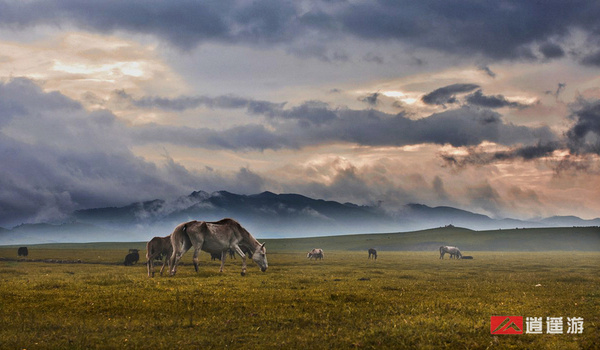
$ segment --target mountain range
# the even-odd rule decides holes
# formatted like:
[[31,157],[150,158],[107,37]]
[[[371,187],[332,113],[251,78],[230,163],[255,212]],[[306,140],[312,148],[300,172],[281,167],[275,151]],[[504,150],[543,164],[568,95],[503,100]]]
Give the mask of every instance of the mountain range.
[[297,194],[276,194],[269,192],[251,195],[243,195],[222,191],[210,193],[198,190],[189,195],[170,200],[157,199],[150,201],[133,203],[126,206],[89,209],[74,211],[69,219],[59,224],[53,223],[23,224],[10,229],[0,229],[0,244],[25,244],[59,242],[127,241],[145,241],[154,236],[167,236],[177,224],[191,220],[215,221],[225,217],[235,218],[254,235],[261,238],[278,238],[390,232],[405,232],[445,226],[457,226],[477,230],[485,230],[532,227],[600,226],[600,219],[586,220],[573,216],[558,216],[532,221],[525,221],[513,219],[493,219],[488,216],[446,206],[432,207],[420,204],[409,204],[395,212],[389,212],[377,206],[363,206],[311,198]]

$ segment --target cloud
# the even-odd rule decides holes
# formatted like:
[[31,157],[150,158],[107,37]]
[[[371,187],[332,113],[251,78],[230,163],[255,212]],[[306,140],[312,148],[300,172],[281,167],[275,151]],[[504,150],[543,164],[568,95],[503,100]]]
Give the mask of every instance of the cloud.
[[381,93],[377,92],[376,92],[359,99],[361,101],[366,103],[371,106],[375,106],[377,105],[379,96],[381,96]]
[[[168,143],[208,149],[226,149],[235,150],[298,149],[309,146],[340,142],[371,146],[401,146],[427,143],[448,144],[455,146],[477,145],[484,141],[496,142],[507,145],[534,140],[546,141],[556,139],[548,127],[531,128],[504,123],[500,114],[487,110],[465,107],[458,109],[434,114],[418,120],[412,120],[402,113],[390,114],[371,109],[357,110],[332,106],[320,101],[308,101],[290,108],[282,108],[284,105],[262,101],[263,109],[253,109],[251,114],[266,116],[267,126],[258,120],[221,130],[152,124],[146,124],[131,128],[130,135],[138,144],[157,143]],[[456,91],[469,90],[477,86],[460,86],[456,88],[450,88],[445,97]],[[178,100],[188,100],[184,96]],[[235,105],[244,106],[246,102]]]
[[575,155],[588,153],[600,155],[600,100],[589,101],[580,98],[577,102],[571,105],[572,112],[569,118],[574,121],[574,125],[566,132],[566,136],[570,152]]
[[181,111],[204,107],[214,109],[246,109],[248,113],[255,114],[264,114],[266,115],[275,113],[283,108],[286,103],[275,103],[259,100],[249,99],[232,95],[226,95],[214,97],[202,96],[181,96],[177,98],[169,98],[154,96],[146,96],[139,98],[135,98],[123,90],[117,90],[113,92],[113,96],[119,100],[127,102],[136,107],[148,109],[158,109],[170,111]]
[[[174,162],[167,154],[163,162],[152,163],[134,154],[132,148],[145,145],[176,145],[191,148],[233,150],[262,150],[299,149],[304,147],[340,143],[349,143],[366,146],[399,146],[423,144],[452,145],[456,147],[478,145],[487,140],[509,146],[535,140],[553,140],[556,136],[547,128],[529,128],[504,122],[501,115],[493,111],[465,107],[434,114],[414,121],[403,114],[389,114],[371,109],[357,110],[332,106],[319,101],[310,101],[288,108],[267,102],[264,110],[257,109],[256,114],[248,113],[249,123],[221,130],[153,124],[129,125],[106,110],[91,112],[84,109],[80,104],[57,92],[46,92],[28,79],[14,79],[0,84],[0,157],[0,186],[0,204],[3,208],[0,225],[12,225],[27,221],[43,221],[49,218],[59,218],[77,209],[128,204],[132,202],[183,195],[199,189],[216,190],[225,188],[240,193],[255,193],[272,185],[274,181],[243,166],[238,172],[222,172],[207,168],[203,171],[192,171],[183,163]],[[351,188],[356,198],[368,191],[373,180],[382,185],[391,181],[364,173],[350,167],[339,167],[331,186],[320,187],[323,196],[343,188]],[[216,99],[213,106],[249,109],[249,100],[233,101]],[[438,198],[446,196],[442,180],[421,183]],[[388,184],[385,199],[392,202],[390,193],[400,194],[404,191]],[[172,108],[171,102],[185,101],[185,96],[165,104],[155,103],[163,108]],[[156,98],[149,101],[148,107],[160,100]],[[586,119],[582,116],[579,120],[583,124]],[[381,199],[368,196],[374,201]]]
[[486,73],[489,77],[494,78],[496,77],[496,73],[492,71],[489,67],[490,66],[482,65],[478,67],[478,69]]
[[[21,29],[33,26],[57,26],[71,25],[85,30],[103,33],[113,33],[119,31],[151,35],[182,49],[189,50],[202,43],[211,42],[259,46],[283,46],[298,55],[310,55],[330,60],[348,60],[346,53],[335,54],[336,50],[325,49],[320,43],[334,39],[357,38],[365,42],[397,43],[411,47],[424,48],[466,57],[477,55],[493,60],[518,59],[535,60],[534,48],[542,43],[539,50],[545,58],[558,58],[564,54],[559,45],[575,31],[580,31],[590,38],[597,38],[600,27],[596,19],[600,16],[600,10],[594,1],[579,1],[576,7],[567,2],[540,2],[532,0],[475,3],[456,0],[434,3],[408,1],[381,1],[373,3],[316,1],[304,2],[263,0],[250,2],[238,0],[198,1],[187,0],[175,2],[131,0],[126,2],[111,1],[59,0],[22,2],[5,0],[0,2],[0,22],[6,27]],[[597,60],[587,59],[584,64],[592,63]]]
[[427,104],[434,105],[440,105],[444,106],[447,104],[452,104],[458,102],[455,95],[469,92],[475,90],[481,86],[474,84],[453,84],[435,90],[427,94],[422,97],[422,101]]
[[591,66],[595,66],[600,67],[600,50],[595,52],[594,53],[588,54],[581,59],[581,63],[584,65]]
[[57,92],[45,92],[31,81],[26,79],[14,79],[0,84],[0,161],[3,165],[0,169],[0,225],[5,227],[23,222],[33,222],[59,219],[78,209],[129,204],[134,201],[166,198],[189,193],[200,188],[216,190],[226,186],[232,190],[242,191],[261,186],[261,181],[246,168],[236,174],[225,174],[207,170],[203,173],[190,171],[167,156],[164,166],[149,162],[131,152],[131,148],[137,145],[130,126],[122,122],[108,111],[89,112],[76,102]]
[[449,196],[445,189],[444,190],[444,185],[443,181],[439,176],[435,176],[432,186],[434,191],[437,195],[441,201],[447,201],[449,197]]
[[454,167],[461,168],[471,165],[476,165],[480,166],[494,163],[502,161],[513,161],[517,159],[528,161],[546,157],[552,156],[555,151],[562,149],[561,144],[557,142],[540,143],[539,144],[514,147],[508,150],[498,151],[492,152],[481,150],[476,147],[469,148],[466,155],[463,154],[459,156],[447,153],[441,153],[440,156],[446,164]]
[[558,85],[556,91],[551,91],[549,90],[545,91],[546,96],[547,95],[551,95],[555,96],[556,99],[558,99],[559,95],[563,92],[566,87],[566,83],[558,83]]
[[505,107],[516,108],[524,108],[528,106],[526,105],[515,102],[510,102],[502,95],[487,96],[483,94],[481,89],[466,97],[466,101],[470,104],[486,108],[501,108]]
[[561,46],[554,43],[543,43],[545,44],[541,45],[539,49],[545,58],[549,59],[560,58],[566,55],[565,54],[565,53]]
[[[570,171],[587,171],[593,168],[591,163],[596,159],[589,156],[600,156],[600,100],[589,101],[581,98],[570,106],[572,111],[568,118],[574,122],[560,139],[542,141],[540,138],[537,144],[521,145],[512,147],[508,150],[495,151],[491,152],[475,147],[468,148],[466,154],[441,153],[440,156],[446,165],[458,168],[462,168],[471,165],[485,165],[503,161],[512,161],[518,159],[525,161],[532,161],[540,159],[546,159],[549,165],[557,172]],[[562,87],[559,83],[558,93]],[[556,152],[562,153],[556,156]]]
[[472,206],[477,207],[486,212],[492,215],[492,217],[502,217],[503,211],[502,209],[506,206],[501,196],[496,189],[495,189],[486,181],[485,183],[469,187],[466,194]]

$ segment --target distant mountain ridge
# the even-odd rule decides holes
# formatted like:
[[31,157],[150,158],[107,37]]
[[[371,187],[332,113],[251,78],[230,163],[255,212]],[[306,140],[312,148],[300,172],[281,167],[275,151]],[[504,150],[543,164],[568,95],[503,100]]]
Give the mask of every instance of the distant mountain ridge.
[[60,225],[40,224],[29,224],[17,226],[11,230],[0,230],[0,244],[16,244],[22,242],[70,242],[147,240],[153,236],[166,236],[178,223],[193,220],[215,221],[225,217],[233,217],[257,237],[268,238],[301,237],[350,234],[413,231],[450,225],[477,230],[505,229],[519,227],[600,226],[600,219],[584,220],[574,216],[556,216],[534,221],[525,221],[513,219],[493,219],[488,216],[446,206],[432,207],[421,204],[409,204],[397,212],[388,212],[376,206],[364,206],[312,198],[297,194],[276,194],[269,191],[246,196],[225,191],[212,192],[195,191],[189,195],[170,200],[159,199],[133,203],[120,207],[95,208],[75,211],[67,222]]

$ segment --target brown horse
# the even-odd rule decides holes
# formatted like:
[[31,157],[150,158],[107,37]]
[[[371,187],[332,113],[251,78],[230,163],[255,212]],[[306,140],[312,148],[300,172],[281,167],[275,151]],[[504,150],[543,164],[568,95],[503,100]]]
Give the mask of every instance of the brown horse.
[[163,255],[163,263],[162,267],[160,271],[161,276],[166,265],[170,260],[172,253],[172,247],[170,235],[165,237],[155,237],[150,240],[147,244],[147,251],[146,255],[147,263],[148,277],[154,277],[154,260],[159,257]]
[[173,247],[173,252],[170,260],[171,266],[171,275],[175,275],[177,266],[182,256],[193,246],[194,250],[193,260],[196,271],[198,271],[198,257],[200,250],[210,253],[221,253],[221,265],[220,272],[223,271],[227,250],[231,249],[236,252],[242,257],[242,277],[246,274],[246,251],[263,272],[267,271],[268,265],[264,243],[260,244],[253,236],[236,221],[232,219],[227,218],[216,222],[192,221],[178,225],[171,235],[171,243]]

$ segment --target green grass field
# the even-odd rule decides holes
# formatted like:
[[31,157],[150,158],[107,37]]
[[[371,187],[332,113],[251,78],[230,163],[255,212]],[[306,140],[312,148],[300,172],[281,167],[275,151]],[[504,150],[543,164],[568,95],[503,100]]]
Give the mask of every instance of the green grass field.
[[[438,252],[380,252],[377,262],[367,260],[367,251],[326,250],[324,261],[307,261],[305,249],[294,250],[283,242],[272,241],[268,252],[269,270],[263,274],[252,262],[246,277],[240,277],[241,259],[228,260],[223,275],[218,272],[219,262],[211,261],[208,254],[202,252],[200,273],[194,272],[189,251],[176,277],[157,276],[152,279],[147,277],[143,257],[138,265],[131,267],[119,265],[128,248],[143,247],[142,243],[124,243],[77,245],[48,245],[30,247],[29,259],[80,259],[98,264],[59,264],[7,261],[0,261],[0,349],[110,348],[159,349],[233,348],[237,349],[340,348],[507,349],[592,349],[600,343],[600,252],[468,252],[475,260],[438,260]],[[564,317],[564,334],[490,335],[490,318],[494,315]],[[584,317],[583,334],[567,334],[567,317]],[[16,249],[2,247],[0,257],[16,258]]]

